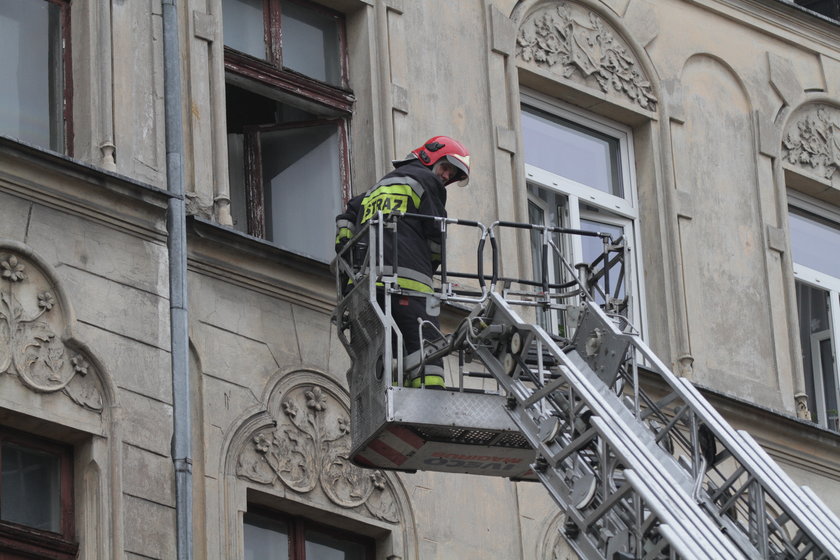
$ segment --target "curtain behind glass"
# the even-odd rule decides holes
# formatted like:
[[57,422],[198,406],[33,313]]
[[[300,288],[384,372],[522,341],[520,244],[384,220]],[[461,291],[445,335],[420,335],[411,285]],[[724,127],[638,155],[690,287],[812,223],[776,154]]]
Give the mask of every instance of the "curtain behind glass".
[[267,52],[264,35],[264,23],[263,0],[223,0],[222,4],[223,10],[223,32],[225,45],[236,50],[263,60],[267,59]]
[[340,85],[340,57],[338,33],[338,25],[334,18],[292,2],[284,2],[282,6],[282,28],[283,32],[282,47],[284,67],[294,70],[313,78],[336,86]]
[[619,144],[618,140],[568,121],[523,105],[521,119],[525,158],[527,163],[549,172],[613,195],[623,197],[624,193],[619,174]]
[[339,130],[335,124],[324,125],[268,132],[261,134],[261,151],[266,214],[266,238],[282,247],[328,263],[333,258],[335,238],[334,217],[341,212],[341,182],[339,154]]

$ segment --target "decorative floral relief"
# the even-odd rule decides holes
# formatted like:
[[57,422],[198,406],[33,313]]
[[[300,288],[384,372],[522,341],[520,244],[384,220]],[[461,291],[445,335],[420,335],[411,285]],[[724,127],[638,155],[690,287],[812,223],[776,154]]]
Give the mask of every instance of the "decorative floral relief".
[[517,39],[517,57],[526,62],[532,62],[570,79],[576,78],[591,87],[597,86],[602,92],[624,95],[642,108],[652,111],[656,110],[657,98],[653,95],[650,82],[639,68],[638,61],[617,36],[598,15],[574,3],[560,2],[531,14],[521,25]]
[[56,332],[62,332],[61,323],[63,317],[55,296],[42,276],[34,267],[31,275],[26,264],[14,254],[0,253],[0,373],[16,373],[21,381],[31,389],[44,393],[63,391],[76,403],[92,410],[102,411],[102,397],[96,382],[88,373],[90,366],[84,357],[71,351]]
[[790,127],[782,142],[784,159],[795,166],[805,169],[826,179],[831,179],[838,170],[840,163],[840,122],[837,111],[824,106],[816,106],[795,122],[795,126]]
[[259,430],[251,436],[249,443],[239,454],[237,469],[238,476],[266,485],[281,483],[293,491],[303,494],[313,492],[319,487],[333,504],[346,508],[363,510],[377,519],[393,523],[399,522],[399,515],[393,491],[388,480],[381,472],[362,469],[350,463],[350,427],[347,409],[332,395],[318,385],[297,386],[287,393],[280,404],[285,418],[276,418],[276,428]]

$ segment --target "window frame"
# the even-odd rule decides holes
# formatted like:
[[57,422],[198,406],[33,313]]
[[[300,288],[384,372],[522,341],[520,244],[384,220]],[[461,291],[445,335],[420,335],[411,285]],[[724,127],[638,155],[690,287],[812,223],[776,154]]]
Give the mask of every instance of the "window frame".
[[[346,202],[349,197],[349,158],[347,124],[345,119],[337,118],[311,120],[269,125],[256,125],[243,127],[244,158],[246,163],[245,176],[245,199],[248,234],[263,239],[267,239],[267,224],[265,204],[266,189],[262,179],[263,175],[260,134],[268,132],[287,130],[296,130],[311,127],[327,125],[334,125],[338,128],[339,142],[339,174],[341,178],[341,199]],[[278,244],[278,240],[273,240],[273,244]]]
[[[345,15],[312,2],[296,0],[263,0],[264,24],[264,40],[269,60],[261,59],[224,45],[224,62],[226,71],[286,92],[306,97],[343,113],[351,113],[354,99],[349,90],[348,56]],[[338,24],[339,57],[340,67],[340,84],[336,86],[310,77],[297,71],[284,67],[282,63],[282,30],[281,7],[282,2],[290,2],[311,8],[336,19]]]
[[[635,159],[632,128],[530,89],[522,89],[520,93],[520,111],[526,106],[550,114],[618,140],[618,177],[623,186],[624,196],[620,197],[542,169],[526,162],[523,137],[523,161],[526,183],[534,187],[552,191],[567,199],[569,228],[581,229],[581,219],[603,222],[622,227],[628,244],[628,262],[624,263],[632,273],[625,275],[625,291],[636,301],[637,305],[630,305],[630,321],[644,338],[646,331],[646,308],[642,259],[640,216],[635,171]],[[573,254],[577,257],[583,253],[581,239],[573,236],[571,240]],[[586,205],[602,208],[607,214],[600,214],[587,211]],[[530,193],[526,193],[528,202],[534,200]]]
[[[827,292],[829,304],[828,314],[829,326],[828,330],[831,341],[831,351],[833,356],[835,384],[838,389],[838,402],[840,402],[840,347],[840,279],[797,263],[795,254],[791,253],[791,261],[795,280],[811,287]],[[788,214],[794,209],[826,220],[840,227],[840,208],[828,206],[824,203],[797,191],[788,190]],[[817,416],[813,421],[823,427],[828,428],[828,411],[825,404],[825,393],[823,385],[822,365],[820,361],[818,366],[812,366],[814,389],[818,394],[813,396],[818,409],[812,412]],[[820,333],[810,333],[812,362],[818,364],[814,357],[814,336]],[[801,332],[801,324],[796,332]]]
[[60,494],[59,498],[60,518],[60,532],[55,532],[39,529],[0,519],[0,553],[11,555],[18,555],[22,558],[41,558],[55,560],[69,560],[75,558],[79,548],[75,534],[74,478],[73,469],[73,450],[71,446],[64,445],[35,436],[0,426],[0,454],[4,443],[9,442],[17,446],[51,454],[59,458],[59,474]]
[[[343,205],[351,196],[350,155],[350,126],[355,98],[348,88],[348,48],[345,15],[308,0],[263,0],[264,41],[268,60],[261,59],[224,45],[224,63],[226,84],[272,101],[302,109],[314,115],[312,119],[294,122],[253,124],[242,126],[243,144],[244,215],[246,223],[239,229],[254,237],[267,240],[268,209],[265,205],[266,187],[263,183],[259,135],[264,132],[297,129],[334,123],[338,130],[338,173],[340,182],[338,195]],[[282,66],[282,24],[281,7],[284,2],[289,2],[315,10],[337,20],[340,75],[340,85],[334,86]],[[320,261],[321,257],[315,257],[293,247],[284,246],[282,240],[269,241],[287,251]]]
[[[242,520],[243,533],[244,533],[245,517],[250,514],[275,521],[282,521],[286,523],[288,530],[290,560],[306,560],[306,529],[313,529],[325,534],[360,544],[365,548],[365,560],[374,560],[376,556],[376,541],[372,537],[314,521],[310,518],[288,514],[262,505],[249,504],[247,511],[243,513]],[[245,543],[243,534],[243,556]]]

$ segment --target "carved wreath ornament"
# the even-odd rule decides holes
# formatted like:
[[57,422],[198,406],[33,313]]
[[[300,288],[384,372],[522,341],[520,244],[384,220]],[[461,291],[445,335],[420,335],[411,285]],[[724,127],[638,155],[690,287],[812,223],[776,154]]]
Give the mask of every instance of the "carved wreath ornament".
[[837,111],[830,112],[828,107],[818,106],[800,118],[784,137],[783,141],[784,157],[790,164],[805,169],[826,179],[831,179],[840,167],[840,121],[837,117]]
[[319,487],[331,502],[344,508],[361,510],[378,519],[393,523],[399,523],[399,514],[390,483],[380,471],[363,470],[349,461],[350,439],[350,426],[347,412],[342,404],[327,391],[316,385],[303,385],[288,392],[280,404],[285,419],[278,419],[276,428],[259,430],[253,434],[238,460],[237,475],[261,484],[274,485],[281,483],[293,491],[303,494],[315,493]]
[[[15,254],[0,253],[0,373],[16,373],[21,382],[32,390],[45,393],[62,391],[78,404],[92,410],[102,411],[102,398],[95,381],[87,377],[91,366],[83,356],[70,350],[57,333],[63,331],[63,318],[57,298],[35,267],[31,267]],[[30,267],[33,271],[30,278]]]
[[616,35],[598,15],[572,3],[560,2],[538,11],[528,17],[521,26],[517,38],[517,57],[526,62],[531,62],[561,75],[567,79],[578,79],[591,88],[596,85],[603,92],[623,95],[642,108],[652,111],[656,110],[657,99],[652,92],[650,83],[639,69],[638,62]]

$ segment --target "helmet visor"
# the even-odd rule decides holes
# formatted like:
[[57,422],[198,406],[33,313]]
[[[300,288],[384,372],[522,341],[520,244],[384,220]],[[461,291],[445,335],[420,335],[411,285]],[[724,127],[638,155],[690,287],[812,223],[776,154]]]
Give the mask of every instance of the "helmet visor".
[[457,182],[458,186],[463,187],[469,183],[469,163],[463,161],[459,158],[453,155],[446,155],[444,159],[458,170],[458,173],[452,182]]

